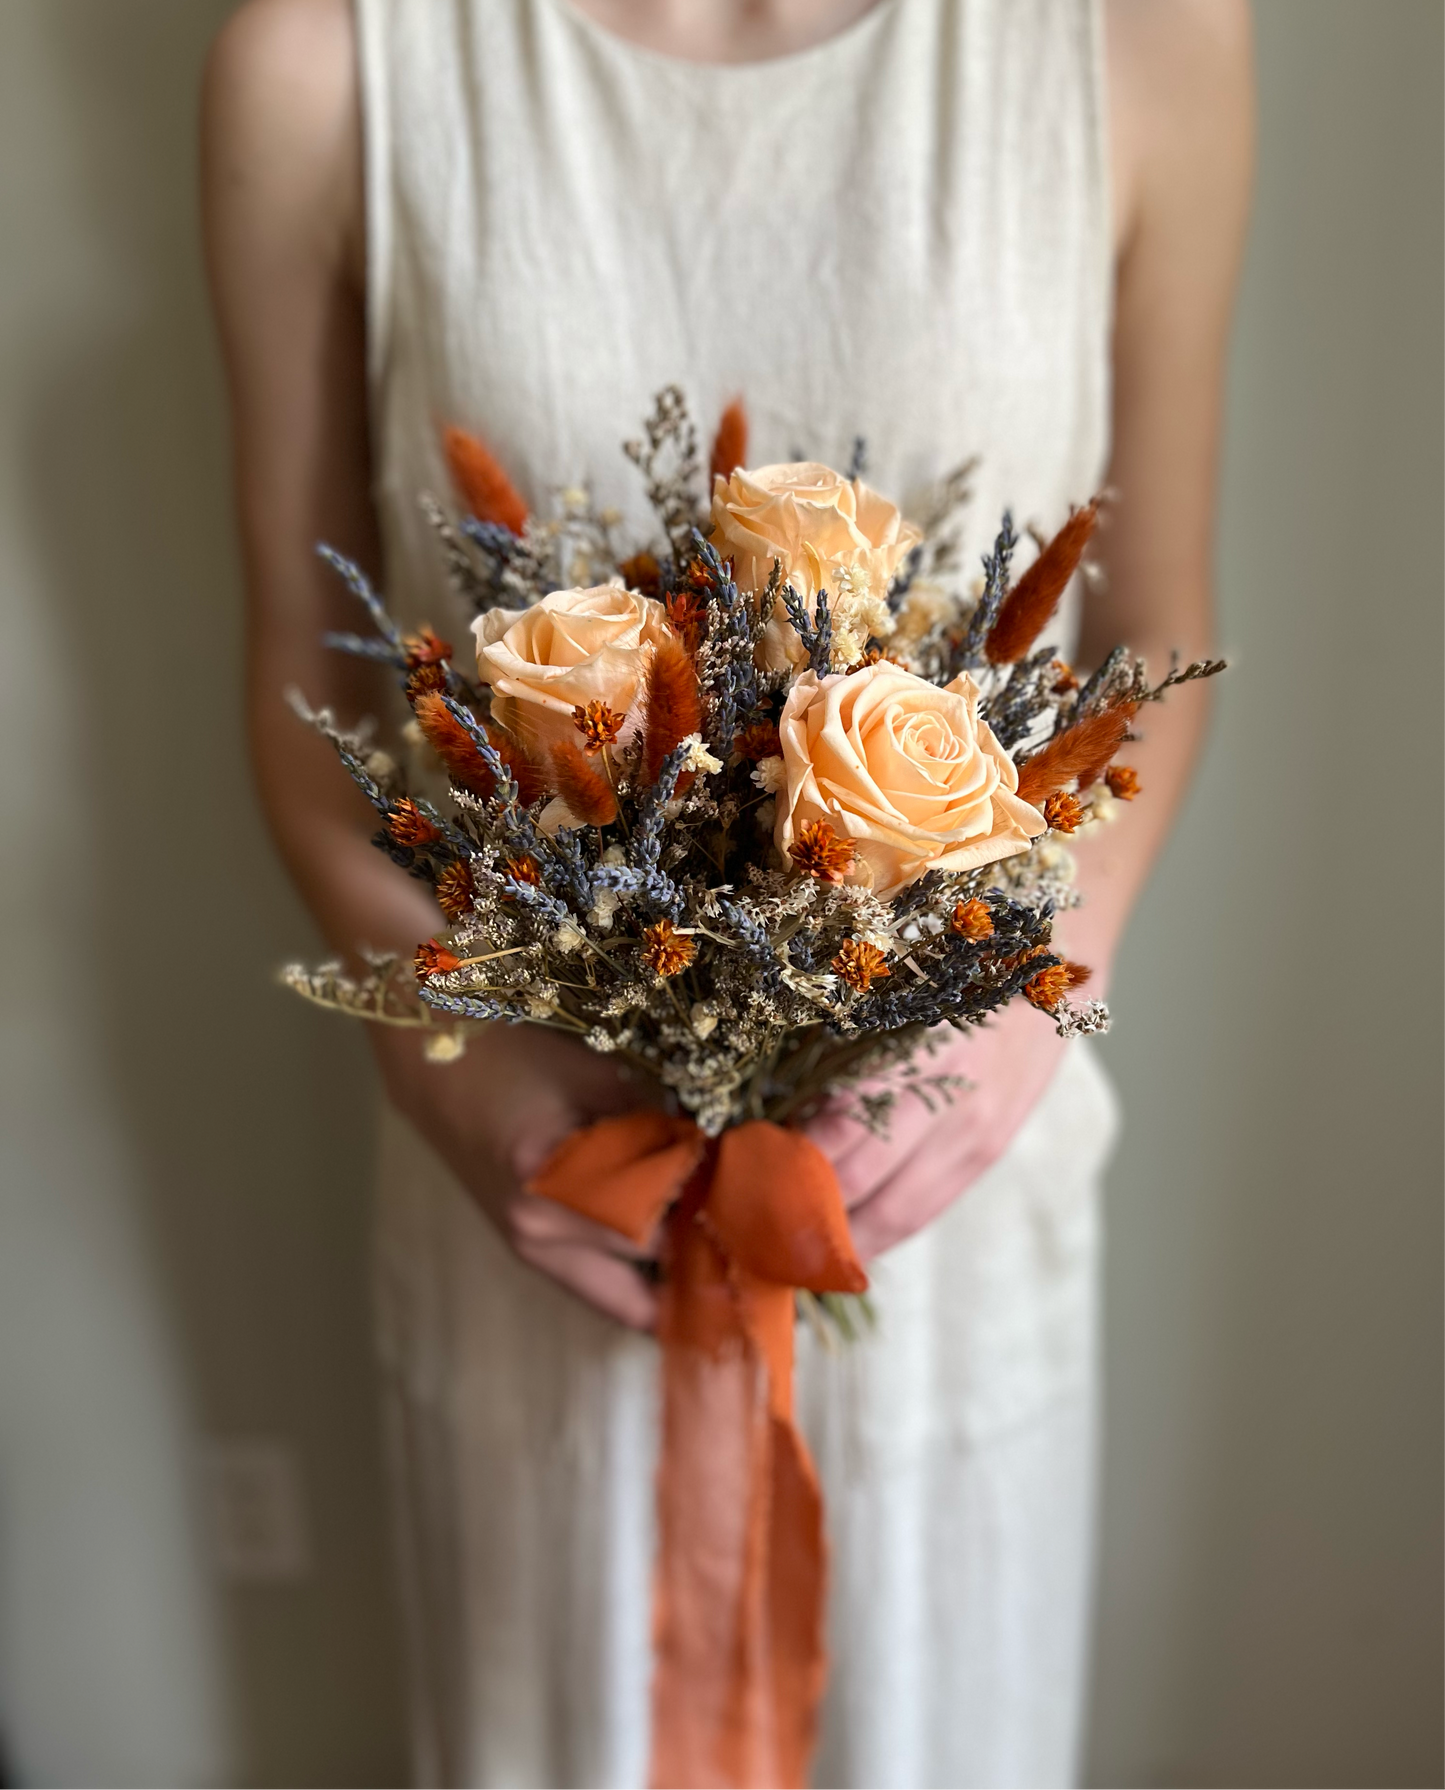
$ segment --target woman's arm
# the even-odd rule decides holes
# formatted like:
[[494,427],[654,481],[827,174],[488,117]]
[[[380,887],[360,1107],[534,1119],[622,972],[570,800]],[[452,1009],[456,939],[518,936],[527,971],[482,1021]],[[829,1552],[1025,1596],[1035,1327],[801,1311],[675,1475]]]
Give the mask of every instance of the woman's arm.
[[[1225,351],[1247,211],[1253,147],[1250,27],[1247,0],[1109,0],[1108,16],[1117,267],[1112,458],[1107,482],[1120,498],[1098,540],[1105,584],[1087,603],[1079,662],[1092,666],[1121,641],[1161,672],[1176,649],[1188,658],[1205,656],[1211,644],[1212,539]],[[913,1101],[900,1108],[888,1140],[873,1138],[850,1121],[826,1117],[814,1129],[838,1165],[860,1253],[869,1257],[918,1231],[1002,1155],[1057,1068],[1063,1048],[1045,1017],[1019,1002],[988,1027],[956,1042],[945,1064],[974,1084],[955,1107],[935,1120]],[[1061,919],[1058,938],[1070,957],[1095,969],[1089,994],[1106,990],[1119,934],[1178,808],[1202,737],[1207,686],[1186,687],[1139,716],[1140,741],[1120,756],[1137,771],[1146,795],[1076,847],[1085,906]]]
[[[333,945],[353,957],[361,945],[409,952],[442,922],[429,893],[369,845],[375,818],[325,743],[292,716],[283,697],[290,686],[349,720],[378,709],[383,692],[374,669],[321,647],[326,629],[355,627],[354,602],[315,555],[324,540],[375,573],[379,556],[368,441],[362,159],[354,35],[350,0],[246,0],[222,30],[209,59],[203,97],[203,202],[207,262],[231,396],[235,484],[247,594],[247,713],[258,789],[277,844],[301,892]],[[443,1067],[424,1062],[414,1034],[369,1027],[390,1098],[430,1141],[522,1258],[625,1323],[649,1325],[654,1301],[620,1240],[553,1204],[523,1196],[518,1183],[577,1124],[636,1101],[610,1063],[534,1027],[496,1028],[474,1042],[461,1062]]]

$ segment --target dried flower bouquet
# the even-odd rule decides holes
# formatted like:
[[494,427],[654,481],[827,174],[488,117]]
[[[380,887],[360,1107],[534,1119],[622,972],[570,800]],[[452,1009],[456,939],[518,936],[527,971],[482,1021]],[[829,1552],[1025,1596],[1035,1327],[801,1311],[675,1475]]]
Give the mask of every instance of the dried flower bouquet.
[[332,643],[393,668],[412,713],[405,732],[433,766],[408,779],[397,752],[306,708],[378,813],[377,846],[432,889],[446,925],[407,961],[380,957],[358,978],[334,964],[284,973],[303,996],[368,1019],[423,1029],[433,1059],[455,1058],[473,1029],[502,1019],[554,1027],[652,1078],[662,1102],[594,1125],[563,1143],[530,1187],[641,1243],[661,1234],[662,1458],[659,1474],[652,1783],[806,1783],[822,1684],[826,1559],[820,1490],[790,1404],[795,1299],[851,1332],[849,1299],[866,1289],[832,1167],[796,1124],[844,1086],[863,1121],[881,1128],[901,1090],[947,1100],[955,1078],[927,1073],[925,1047],[945,1025],[965,1029],[1022,996],[1069,1037],[1105,1029],[1104,1006],[1071,998],[1088,973],[1052,948],[1053,916],[1077,900],[1066,839],[1140,793],[1135,772],[1115,759],[1141,706],[1221,666],[1200,661],[1154,683],[1123,647],[1083,681],[1037,640],[1084,555],[1098,502],[1079,508],[1014,581],[1015,532],[1007,515],[975,587],[959,578],[954,518],[967,493],[967,468],[945,481],[935,510],[916,526],[861,480],[861,448],[846,476],[811,462],[746,470],[746,419],[736,405],[722,418],[706,492],[695,433],[678,391],[665,390],[631,455],[659,521],[652,545],[619,542],[619,519],[576,489],[545,520],[534,517],[483,444],[449,430],[448,461],[469,513],[457,526],[426,499],[457,593],[474,614],[475,668],[429,629],[403,634],[353,565],[330,557],[370,613],[375,632]]
[[859,1114],[881,1126],[898,1088],[947,1097],[949,1080],[924,1074],[916,1052],[939,1025],[970,1026],[1021,994],[1070,1036],[1106,1028],[1104,1006],[1070,999],[1088,973],[1051,949],[1052,916],[1078,899],[1063,838],[1103,819],[1139,791],[1132,770],[1113,761],[1140,706],[1219,665],[1174,669],[1156,686],[1122,647],[1084,683],[1036,640],[1082,557],[1098,508],[1084,505],[1011,583],[1016,536],[1007,516],[975,590],[956,578],[953,521],[966,489],[966,469],[945,483],[945,502],[920,530],[860,481],[808,463],[739,471],[746,424],[735,406],[718,434],[710,509],[704,505],[695,432],[677,390],[661,394],[642,443],[629,443],[659,520],[662,541],[629,554],[583,490],[564,492],[555,518],[534,519],[482,444],[449,430],[448,459],[471,513],[456,528],[427,500],[457,593],[476,612],[477,676],[430,629],[403,635],[354,565],[328,555],[370,613],[375,634],[331,637],[333,646],[390,664],[451,789],[443,802],[410,785],[393,753],[294,702],[330,740],[379,815],[378,847],[433,890],[449,929],[421,944],[412,963],[379,957],[365,977],[292,965],[284,979],[309,999],[373,1020],[425,1028],[434,1059],[459,1055],[469,1029],[500,1019],[553,1026],[655,1078],[708,1135],[749,1118],[797,1120],[842,1086],[899,1064],[893,1090],[864,1098]]

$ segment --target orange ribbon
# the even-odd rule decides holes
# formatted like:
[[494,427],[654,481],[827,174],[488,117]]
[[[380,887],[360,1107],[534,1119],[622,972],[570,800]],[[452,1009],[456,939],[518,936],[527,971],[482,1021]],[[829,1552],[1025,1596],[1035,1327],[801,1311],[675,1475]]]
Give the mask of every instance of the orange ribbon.
[[820,1487],[792,1410],[794,1290],[862,1292],[868,1282],[853,1250],[838,1184],[828,1159],[803,1136],[768,1122],[749,1122],[709,1141],[691,1121],[644,1109],[599,1122],[563,1142],[528,1188],[644,1244],[667,1213],[658,1333],[663,1352],[662,1450],[657,1479],[658,1547],[655,1582],[651,1784],[659,1790],[709,1790],[716,1786],[800,1786],[807,1783],[826,1668],[824,1624],[827,1566]]

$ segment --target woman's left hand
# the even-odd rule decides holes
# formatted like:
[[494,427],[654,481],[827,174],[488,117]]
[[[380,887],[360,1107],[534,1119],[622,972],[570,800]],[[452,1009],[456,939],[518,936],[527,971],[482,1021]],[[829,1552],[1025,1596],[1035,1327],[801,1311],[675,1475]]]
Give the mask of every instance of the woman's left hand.
[[1018,1000],[980,1027],[954,1034],[942,1050],[917,1058],[921,1078],[947,1073],[964,1077],[970,1085],[953,1091],[949,1100],[933,1095],[933,1112],[896,1077],[872,1085],[899,1088],[886,1138],[872,1133],[858,1120],[845,1116],[853,1096],[841,1094],[836,1110],[826,1110],[806,1126],[807,1133],[832,1160],[849,1213],[854,1245],[864,1262],[899,1243],[931,1222],[1001,1158],[1060,1065],[1065,1048],[1047,1015]]

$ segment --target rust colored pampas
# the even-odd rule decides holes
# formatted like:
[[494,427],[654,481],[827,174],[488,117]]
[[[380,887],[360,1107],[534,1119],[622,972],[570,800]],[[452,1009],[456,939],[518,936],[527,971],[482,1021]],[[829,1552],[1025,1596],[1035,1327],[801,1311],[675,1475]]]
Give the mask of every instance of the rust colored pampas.
[[444,452],[453,481],[472,515],[480,521],[500,524],[519,536],[523,532],[528,516],[527,506],[500,463],[483,442],[458,427],[448,426],[443,433]]
[[728,478],[739,466],[746,464],[749,432],[745,406],[740,398],[732,401],[723,412],[713,444],[710,462],[710,476]]
[[[491,798],[495,785],[494,777],[465,726],[454,716],[440,692],[423,692],[414,699],[413,710],[424,737],[442,761],[453,784],[484,800]],[[515,738],[496,728],[488,731],[488,739],[516,783],[520,802],[529,806],[545,793],[544,777],[531,757]]]
[[1056,608],[1064,590],[1076,569],[1094,529],[1100,504],[1097,497],[1073,513],[1020,578],[1003,603],[985,644],[986,656],[992,664],[1013,663],[1028,651]]
[[413,710],[423,735],[444,765],[451,780],[456,786],[483,800],[492,796],[496,780],[464,726],[451,714],[441,693],[434,691],[422,691],[413,700]]
[[1065,730],[1019,767],[1018,794],[1023,800],[1037,804],[1075,778],[1080,789],[1088,788],[1102,773],[1125,737],[1138,705],[1125,701],[1090,717]]
[[600,827],[610,824],[617,816],[617,803],[614,791],[605,773],[599,769],[582,745],[568,738],[553,743],[550,754],[553,776],[553,787],[578,824]]
[[[655,649],[647,676],[641,765],[642,777],[648,785],[655,782],[669,753],[686,737],[701,731],[701,700],[695,664],[683,641],[665,638]],[[681,792],[686,785],[680,779],[678,788]]]

